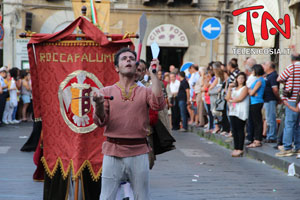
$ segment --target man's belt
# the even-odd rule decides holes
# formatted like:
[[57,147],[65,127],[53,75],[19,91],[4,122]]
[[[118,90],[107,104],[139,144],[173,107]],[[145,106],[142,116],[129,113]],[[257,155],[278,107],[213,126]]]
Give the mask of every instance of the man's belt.
[[115,138],[107,137],[107,140],[108,142],[120,145],[134,145],[143,144],[147,144],[147,139],[145,138],[125,138],[127,139],[123,138]]

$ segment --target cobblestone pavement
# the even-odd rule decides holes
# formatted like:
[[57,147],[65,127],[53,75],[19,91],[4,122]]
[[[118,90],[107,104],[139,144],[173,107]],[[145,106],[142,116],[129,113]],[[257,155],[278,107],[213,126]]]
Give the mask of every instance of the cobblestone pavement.
[[[177,141],[176,145],[177,149],[162,155],[157,156],[157,160],[153,170],[150,172],[151,186],[151,196],[153,200],[213,200],[227,199],[230,200],[279,200],[283,199],[288,200],[297,200],[300,196],[300,179],[294,177],[290,177],[285,173],[260,162],[245,157],[239,158],[231,158],[230,151],[210,141],[204,139],[193,133],[185,133],[175,132],[174,135]],[[0,128],[0,200],[41,200],[43,192],[43,183],[32,181],[32,175],[35,168],[32,159],[33,153],[26,153],[18,151],[25,142],[30,134],[32,129],[32,123],[24,123],[19,125],[11,125]]]

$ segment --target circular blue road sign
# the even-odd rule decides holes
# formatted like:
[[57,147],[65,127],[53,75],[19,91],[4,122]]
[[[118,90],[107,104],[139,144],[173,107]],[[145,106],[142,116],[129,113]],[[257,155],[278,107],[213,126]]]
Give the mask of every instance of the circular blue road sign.
[[204,37],[208,40],[213,40],[217,38],[220,35],[222,28],[221,24],[219,20],[215,18],[209,18],[205,19],[201,27],[201,32],[203,36]]
[[184,71],[186,76],[186,77],[190,78],[190,74],[191,75],[188,70],[191,65],[193,65],[193,62],[187,62],[185,63],[181,66],[180,71]]

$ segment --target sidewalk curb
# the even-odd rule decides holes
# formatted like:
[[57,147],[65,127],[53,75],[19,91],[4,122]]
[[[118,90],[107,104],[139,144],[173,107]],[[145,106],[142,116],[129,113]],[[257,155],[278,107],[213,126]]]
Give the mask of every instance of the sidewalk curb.
[[[258,148],[249,148],[245,147],[244,154],[248,157],[265,163],[283,171],[286,173],[288,172],[288,168],[290,164],[294,163],[296,175],[295,176],[299,178],[300,172],[300,159],[296,159],[296,157],[295,156],[289,157],[276,157],[275,154],[279,151],[274,149],[273,149],[272,145],[275,145],[273,144],[263,144],[263,146]],[[199,136],[210,140],[228,149],[233,149],[233,140],[230,138],[217,134],[206,133],[203,129],[194,127],[190,127],[190,131],[195,133],[199,135]]]

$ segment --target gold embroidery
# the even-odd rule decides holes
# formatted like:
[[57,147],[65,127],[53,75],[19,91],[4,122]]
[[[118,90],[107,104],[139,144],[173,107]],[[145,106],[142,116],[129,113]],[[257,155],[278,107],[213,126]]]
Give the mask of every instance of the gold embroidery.
[[121,93],[122,99],[123,101],[127,101],[129,100],[133,101],[132,93],[135,87],[136,88],[138,86],[135,82],[131,87],[130,85],[129,91],[127,94],[126,91],[124,87],[118,82],[115,84],[121,89]]

